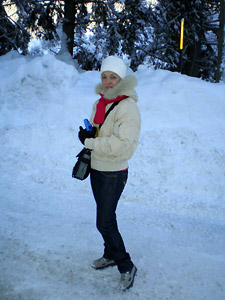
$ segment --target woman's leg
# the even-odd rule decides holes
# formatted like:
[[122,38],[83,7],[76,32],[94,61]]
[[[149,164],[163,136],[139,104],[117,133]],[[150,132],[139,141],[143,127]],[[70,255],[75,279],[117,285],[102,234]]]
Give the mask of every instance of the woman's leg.
[[128,171],[106,172],[91,170],[91,183],[94,196],[96,201],[97,207],[97,227],[101,234],[105,242],[104,257],[112,259],[117,263],[119,271],[123,273],[131,270],[133,266],[130,256],[126,251],[123,240],[119,232],[117,224],[116,215],[116,208],[120,197],[122,193],[127,180]]

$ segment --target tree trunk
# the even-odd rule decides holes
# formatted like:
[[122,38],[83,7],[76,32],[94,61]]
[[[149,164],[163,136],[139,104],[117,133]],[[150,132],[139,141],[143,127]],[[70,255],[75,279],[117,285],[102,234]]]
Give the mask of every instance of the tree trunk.
[[74,36],[75,18],[75,1],[73,0],[64,0],[65,4],[64,9],[63,31],[66,34],[67,38],[67,48],[72,57],[73,55]]
[[218,44],[218,54],[217,67],[216,78],[216,82],[219,82],[223,73],[225,68],[224,63],[225,65],[225,43],[224,39],[225,23],[225,0],[221,0],[220,7],[220,23],[219,27]]
[[198,77],[199,77],[199,59],[201,48],[201,38],[199,41],[195,41],[194,45],[191,48],[190,46],[191,54],[190,52],[190,57],[192,57],[192,60],[189,67],[188,74],[189,76]]

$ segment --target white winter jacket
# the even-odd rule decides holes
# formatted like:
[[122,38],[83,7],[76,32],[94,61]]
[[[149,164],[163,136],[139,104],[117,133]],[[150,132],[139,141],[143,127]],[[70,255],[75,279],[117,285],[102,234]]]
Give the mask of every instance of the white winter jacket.
[[[120,95],[125,95],[129,97],[120,101],[109,114],[105,120],[104,124],[101,127],[98,137],[95,138],[85,139],[85,147],[91,149],[91,168],[100,171],[119,171],[128,168],[128,160],[132,157],[137,146],[140,131],[141,119],[139,110],[136,103],[138,99],[137,95],[134,89],[137,84],[137,79],[132,75],[130,75],[121,80],[115,87],[108,90],[105,93],[101,84],[96,87],[96,94],[103,93],[104,97],[111,100]],[[93,123],[93,121],[98,101],[96,101],[93,106],[93,110],[91,115],[90,122],[97,127],[99,126]],[[106,112],[112,104],[112,102],[106,106]]]

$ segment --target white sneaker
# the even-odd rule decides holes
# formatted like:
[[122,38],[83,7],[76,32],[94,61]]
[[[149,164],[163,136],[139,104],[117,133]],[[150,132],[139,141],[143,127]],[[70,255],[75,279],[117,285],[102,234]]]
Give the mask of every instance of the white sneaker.
[[133,265],[133,267],[131,271],[129,273],[129,271],[125,273],[123,273],[121,274],[121,278],[119,283],[118,288],[120,291],[124,291],[128,289],[133,286],[134,279],[137,272],[137,268]]
[[115,261],[111,259],[108,259],[104,257],[100,257],[102,258],[97,259],[93,262],[91,266],[95,269],[100,269],[107,268],[107,267],[116,265]]

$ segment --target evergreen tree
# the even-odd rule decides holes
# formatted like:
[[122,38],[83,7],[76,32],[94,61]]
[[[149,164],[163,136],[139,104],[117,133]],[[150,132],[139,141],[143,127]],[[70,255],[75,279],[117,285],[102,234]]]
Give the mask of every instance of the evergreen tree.
[[[29,1],[25,0],[15,0],[11,1],[1,1],[0,9],[1,17],[0,21],[1,45],[1,49],[3,48],[7,51],[11,49],[19,50],[26,55],[29,42],[33,33],[36,37],[43,38],[47,40],[57,39],[58,38],[56,30],[58,21],[62,18],[62,5],[60,1],[50,0],[46,1],[32,0]],[[10,13],[10,7],[16,10],[15,13],[16,18],[10,17],[6,12],[6,7],[9,8],[9,15]]]
[[[53,41],[59,39],[57,32],[58,25],[63,23],[63,30],[67,36],[67,47],[69,51],[83,69],[99,69],[102,59],[108,55],[126,55],[130,60],[134,72],[141,63],[146,62],[153,64],[157,68],[164,68],[177,72],[179,63],[180,21],[184,17],[184,39],[183,62],[183,73],[212,80],[215,76],[217,56],[217,45],[219,6],[221,1],[217,0],[158,0],[154,8],[149,1],[137,0],[82,0],[66,0],[62,1],[52,0],[17,0],[7,1],[0,0],[0,55],[5,54],[13,48],[26,54],[31,35]],[[6,6],[15,5],[17,19],[12,19],[6,12]]]
[[[82,68],[88,70],[93,69],[99,69],[102,60],[105,56],[119,54],[121,36],[118,32],[118,21],[120,17],[120,13],[116,9],[116,4],[119,4],[119,1],[114,1],[92,1],[91,11],[85,23],[89,26],[88,30],[89,34],[87,39],[87,30],[81,31],[76,25],[75,29],[75,33],[77,28],[79,30],[75,35],[75,57],[78,61]],[[82,21],[79,22],[82,24]]]
[[104,1],[96,1],[92,3],[90,12],[88,12],[87,5],[91,3],[85,3],[77,16],[75,27],[75,39],[74,58],[78,60],[79,65],[85,70],[98,69],[100,59],[98,55],[101,51],[102,47],[105,43],[104,36],[104,29],[102,25],[107,15],[105,17],[105,5]]
[[145,51],[146,46],[149,42],[151,32],[152,35],[152,27],[149,25],[152,18],[152,14],[151,7],[144,1],[124,0],[126,1],[96,1],[92,6],[92,15],[91,17],[94,22],[92,33],[93,34],[90,38],[90,42],[92,43],[94,51],[89,56],[92,61],[95,65],[95,68],[99,68],[102,58],[108,55],[127,55],[131,62],[131,69],[136,70],[139,64],[143,62],[145,58],[149,53]]
[[[121,5],[121,1],[108,1],[108,16],[107,20],[104,21],[105,35],[105,56],[108,55],[113,55],[118,54],[116,55],[122,56],[121,46],[121,42],[122,38],[120,31],[120,24],[122,16]],[[119,5],[120,9],[119,11],[118,7]]]
[[216,38],[215,31],[215,26],[212,22],[212,16],[217,13],[217,9],[218,5],[217,1],[193,0],[188,1],[182,0],[175,1],[171,0],[159,0],[155,12],[158,22],[158,26],[155,27],[155,36],[153,46],[151,50],[160,60],[157,62],[159,67],[163,66],[171,70],[178,70],[179,60],[179,55],[180,23],[182,18],[184,18],[184,48],[183,71],[187,75],[205,78],[213,78],[215,74],[216,56],[215,42]]
[[129,0],[124,0],[124,8],[121,15],[122,15],[120,22],[120,34],[122,38],[122,53],[127,54],[131,61],[130,66],[134,71],[137,69],[138,65],[142,63],[144,59],[147,54],[143,49],[146,47],[146,43],[148,43],[149,37],[147,33],[147,29],[150,23],[152,18],[152,14],[151,7],[147,5],[146,1],[138,0],[139,1]]

